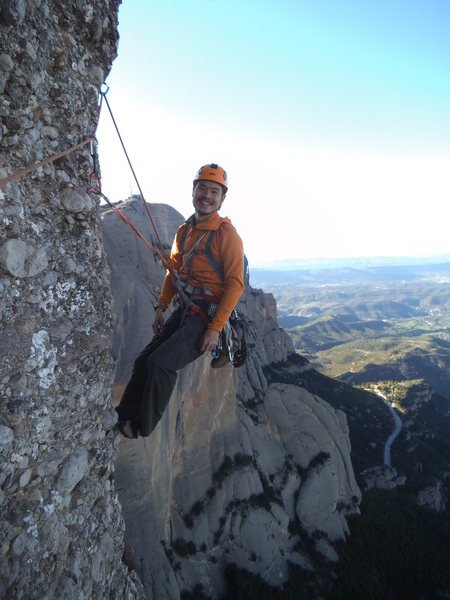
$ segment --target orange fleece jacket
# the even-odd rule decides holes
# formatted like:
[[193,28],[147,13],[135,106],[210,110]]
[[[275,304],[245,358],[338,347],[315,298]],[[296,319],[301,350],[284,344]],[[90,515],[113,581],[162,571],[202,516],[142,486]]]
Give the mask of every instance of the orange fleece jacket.
[[[244,289],[243,275],[244,265],[244,255],[242,241],[228,217],[221,217],[216,211],[207,221],[196,224],[193,217],[178,228],[171,250],[171,258],[174,269],[179,272],[183,265],[183,254],[179,251],[178,242],[184,228],[188,227],[184,245],[184,254],[186,255],[204,231],[217,230],[210,249],[222,267],[225,277],[224,281],[219,277],[211,266],[206,254],[205,249],[209,234],[205,235],[191,261],[189,283],[196,287],[202,287],[202,284],[220,299],[217,312],[207,327],[220,332],[223,328],[233,309],[236,305]],[[157,304],[159,308],[167,309],[176,293],[174,282],[169,272],[167,272]],[[181,270],[181,279],[185,280],[190,267],[186,267],[185,271]]]

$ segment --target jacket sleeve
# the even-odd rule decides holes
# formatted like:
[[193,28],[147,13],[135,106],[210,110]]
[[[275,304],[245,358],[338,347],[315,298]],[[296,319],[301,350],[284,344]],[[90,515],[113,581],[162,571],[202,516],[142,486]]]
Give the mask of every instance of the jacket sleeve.
[[[169,270],[166,270],[165,278],[163,282],[162,289],[157,302],[157,307],[166,310],[170,305],[176,293],[176,288],[174,280]],[[172,245],[171,254],[171,261],[174,270],[178,270],[181,266],[182,256],[178,246],[178,240],[182,230],[187,225],[183,224],[177,231]]]
[[244,254],[242,241],[232,225],[227,227],[222,227],[223,232],[220,242],[220,249],[225,277],[224,284],[224,291],[219,303],[217,311],[211,322],[209,323],[208,328],[213,329],[220,332],[223,328],[232,311],[235,307],[244,289],[243,272],[244,274]]
[[157,301],[157,307],[165,310],[169,307],[176,292],[175,283],[174,285],[172,274],[167,270],[163,284],[162,289]]

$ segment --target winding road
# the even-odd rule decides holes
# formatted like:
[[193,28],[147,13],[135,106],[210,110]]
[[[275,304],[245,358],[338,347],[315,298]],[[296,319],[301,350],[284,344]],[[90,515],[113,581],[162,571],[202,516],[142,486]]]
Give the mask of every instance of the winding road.
[[392,444],[396,438],[399,434],[402,428],[402,422],[397,412],[393,408],[389,402],[386,397],[379,392],[376,392],[383,400],[387,405],[394,419],[395,426],[394,430],[386,441],[384,451],[384,465],[391,467],[391,448]]

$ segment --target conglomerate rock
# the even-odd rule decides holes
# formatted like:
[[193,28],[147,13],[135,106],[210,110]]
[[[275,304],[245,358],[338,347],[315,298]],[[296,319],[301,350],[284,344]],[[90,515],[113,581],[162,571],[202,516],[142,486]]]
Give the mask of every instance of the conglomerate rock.
[[[10,598],[138,598],[143,594],[137,580],[122,564],[124,526],[114,486],[114,422],[110,393],[113,370],[109,352],[112,330],[109,283],[100,230],[98,202],[86,191],[92,166],[89,145],[7,185],[0,191],[0,313],[1,317],[0,414],[0,596]],[[311,552],[301,541],[311,534],[318,552],[331,561],[337,559],[332,542],[346,534],[346,515],[357,510],[359,492],[352,476],[345,416],[297,386],[267,382],[264,367],[284,361],[294,351],[288,336],[277,327],[275,299],[248,287],[239,307],[248,324],[249,359],[242,369],[211,370],[209,357],[202,358],[181,373],[167,413],[147,444],[123,440],[117,465],[117,480],[127,525],[127,535],[149,598],[179,598],[182,590],[202,585],[207,597],[217,598],[223,588],[223,569],[230,562],[262,576],[273,586],[286,580],[288,560],[309,571],[314,568]],[[97,94],[116,52],[118,0],[60,2],[40,0],[4,0],[0,15],[0,178],[84,140],[95,132],[98,115]],[[115,323],[112,348],[117,368],[115,381],[123,381],[137,352],[148,339],[154,302],[162,274],[152,256],[145,259],[134,237],[134,264],[126,241],[123,256],[110,253]],[[166,207],[155,209],[167,245],[182,217]],[[105,228],[105,244],[118,248],[116,233]]]
[[[116,419],[111,403],[112,365],[108,350],[111,336],[111,317],[108,272],[101,241],[98,201],[86,192],[92,167],[89,145],[6,185],[0,192],[0,404],[0,598],[136,598],[141,594],[138,582],[129,577],[122,562],[124,525],[113,482],[114,439],[110,431]],[[98,91],[116,53],[118,0],[58,2],[51,0],[4,0],[0,6],[0,179],[78,143],[95,133],[98,116]]]

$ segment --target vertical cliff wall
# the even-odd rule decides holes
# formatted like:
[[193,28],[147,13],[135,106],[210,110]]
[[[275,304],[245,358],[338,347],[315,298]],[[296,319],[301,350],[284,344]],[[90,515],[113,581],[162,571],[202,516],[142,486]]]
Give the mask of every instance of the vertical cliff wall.
[[[176,600],[183,594],[202,589],[206,598],[220,598],[226,588],[225,573],[230,565],[259,576],[271,587],[280,587],[288,581],[292,565],[301,570],[303,579],[314,582],[313,597],[319,597],[322,583],[314,570],[326,560],[331,564],[339,558],[333,543],[348,536],[347,515],[357,512],[361,496],[353,474],[346,416],[300,386],[266,379],[265,368],[282,362],[294,382],[296,373],[308,367],[299,356],[296,361],[290,337],[277,326],[276,302],[270,294],[247,287],[238,307],[247,324],[248,361],[244,367],[234,370],[230,364],[219,370],[210,368],[211,356],[204,356],[179,373],[177,384],[164,417],[147,441],[121,439],[116,467],[117,484],[126,522],[128,541],[135,549],[148,598]],[[103,220],[105,245],[112,274],[115,315],[115,335],[118,382],[129,379],[134,357],[149,341],[157,294],[163,271],[146,247],[110,212],[106,210]],[[150,205],[154,219],[165,224],[163,240],[168,244],[183,217],[166,205]],[[152,234],[150,223],[139,199],[132,199],[122,204],[124,212],[149,239]],[[244,597],[243,588],[229,597]]]
[[[130,598],[139,596],[121,561],[123,550],[123,523],[113,484],[113,437],[110,432],[115,420],[110,397],[112,366],[108,350],[111,333],[110,302],[108,271],[102,248],[97,202],[86,193],[91,166],[89,145],[6,186],[0,191],[0,359],[0,598]],[[0,178],[79,142],[95,132],[98,116],[97,93],[117,51],[117,13],[119,0],[61,2],[45,0],[4,0],[0,6]]]

